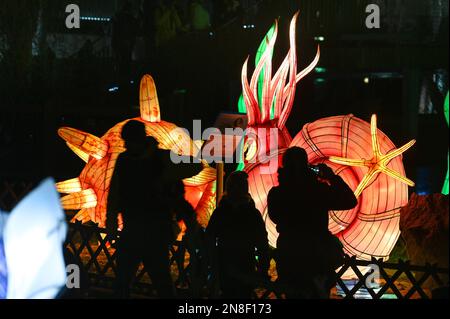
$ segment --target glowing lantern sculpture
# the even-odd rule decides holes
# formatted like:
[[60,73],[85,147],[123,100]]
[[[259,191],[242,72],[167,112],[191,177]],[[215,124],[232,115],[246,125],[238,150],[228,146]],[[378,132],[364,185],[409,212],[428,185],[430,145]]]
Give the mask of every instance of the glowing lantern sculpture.
[[358,199],[358,204],[354,209],[345,211],[330,211],[329,216],[329,230],[341,240],[347,253],[368,260],[372,256],[387,259],[400,234],[399,226],[400,208],[408,203],[408,192],[407,185],[414,187],[414,183],[405,177],[401,154],[414,144],[414,140],[397,149],[387,136],[377,129],[375,115],[372,116],[372,120],[370,125],[366,122],[351,115],[320,119],[314,123],[306,124],[291,144],[305,148],[308,154],[308,158],[311,163],[327,163],[353,190]]
[[[121,135],[122,127],[130,120],[126,120],[112,127],[102,138],[71,128],[65,127],[59,129],[58,133],[66,142],[69,148],[77,154],[86,164],[79,177],[58,183],[56,188],[60,193],[69,194],[61,199],[62,207],[67,210],[80,210],[73,219],[84,222],[91,221],[98,223],[100,227],[104,227],[106,219],[107,198],[111,179],[117,158],[125,149]],[[136,120],[145,124],[147,135],[154,137],[158,142],[161,149],[172,150],[184,155],[194,155],[199,151],[197,146],[183,130],[175,130],[177,125],[160,120],[160,109],[154,80],[150,75],[146,75],[141,79],[140,90],[140,106],[141,116],[131,120]],[[210,167],[204,162],[204,168],[197,176],[184,180],[187,200],[192,204],[196,211],[200,223],[205,226],[215,206],[215,184],[216,174],[215,169]],[[185,153],[189,150],[189,154]]]
[[[313,62],[304,70],[297,74],[297,65],[295,35],[297,13],[292,19],[290,27],[290,51],[273,77],[271,57],[278,30],[275,22],[274,31],[269,33],[266,39],[266,50],[257,63],[249,85],[247,75],[247,60],[244,64],[242,72],[243,99],[249,120],[246,137],[243,149],[244,169],[249,175],[250,192],[266,223],[270,244],[275,247],[278,235],[276,229],[267,212],[267,194],[272,187],[277,185],[277,172],[263,173],[262,168],[270,161],[275,159],[280,164],[282,155],[288,147],[297,146],[304,148],[308,154],[308,159],[311,164],[326,163],[353,189],[358,199],[358,206],[348,211],[334,211],[329,213],[329,230],[342,241],[347,253],[369,260],[372,256],[387,259],[399,236],[399,209],[408,202],[407,184],[411,186],[415,184],[405,177],[401,154],[416,142],[412,141],[397,149],[387,136],[377,129],[375,114],[370,124],[351,115],[324,118],[310,124],[306,124],[293,140],[285,126],[293,104],[297,82],[311,71],[319,61],[319,49]],[[273,132],[264,136],[258,136],[259,128],[273,128],[278,132],[278,143],[259,143],[273,139]],[[264,155],[270,154],[265,161],[250,162],[254,157]],[[264,81],[258,81],[263,73]]]

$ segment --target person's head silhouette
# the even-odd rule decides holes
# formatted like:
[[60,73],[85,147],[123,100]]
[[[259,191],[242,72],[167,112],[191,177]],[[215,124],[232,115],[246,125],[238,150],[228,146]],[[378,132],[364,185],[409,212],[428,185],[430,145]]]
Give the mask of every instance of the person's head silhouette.
[[122,133],[122,139],[124,140],[127,151],[131,153],[140,153],[146,150],[150,153],[152,153],[157,150],[158,146],[157,141],[152,137],[147,136],[145,128],[145,124],[141,122],[132,120],[128,122],[123,126]]
[[241,171],[237,171],[232,173],[231,173],[226,182],[226,192],[229,197],[236,198],[242,198],[248,196],[248,177],[247,173]]
[[293,147],[288,149],[285,153],[283,157],[282,164],[282,168],[279,169],[278,174],[278,180],[281,185],[286,183],[288,184],[295,181],[301,180],[305,177],[309,177],[311,176],[310,172],[308,168],[308,159],[306,151],[302,148],[298,147]]
[[283,168],[287,170],[304,171],[306,171],[308,167],[308,159],[306,151],[302,148],[298,147],[290,147],[285,153],[282,160]]

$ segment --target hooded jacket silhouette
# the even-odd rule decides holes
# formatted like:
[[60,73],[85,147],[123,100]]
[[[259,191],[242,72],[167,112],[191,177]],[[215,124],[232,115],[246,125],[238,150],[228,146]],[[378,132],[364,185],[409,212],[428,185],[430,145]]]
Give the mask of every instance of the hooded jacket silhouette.
[[[227,298],[250,298],[258,277],[257,267],[261,276],[266,276],[269,266],[267,233],[264,222],[260,213],[256,208],[254,202],[248,193],[248,184],[244,185],[241,192],[237,190],[240,186],[233,183],[233,177],[239,174],[235,179],[244,179],[246,184],[247,175],[242,172],[234,172],[227,182],[227,194],[222,198],[218,207],[214,212],[207,227],[207,236],[211,244],[216,247],[217,257],[217,271],[219,275],[223,296]],[[256,254],[259,255],[259,263],[256,259]]]

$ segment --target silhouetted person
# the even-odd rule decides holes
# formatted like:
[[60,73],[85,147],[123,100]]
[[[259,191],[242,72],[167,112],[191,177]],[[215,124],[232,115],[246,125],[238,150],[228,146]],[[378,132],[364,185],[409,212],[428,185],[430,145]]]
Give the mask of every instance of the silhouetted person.
[[138,29],[138,23],[132,12],[132,5],[130,1],[126,1],[120,11],[114,16],[112,23],[112,35],[111,44],[116,62],[116,70],[118,74],[120,83],[127,86],[130,80],[132,55],[136,40]]
[[[182,249],[182,256],[184,257],[184,249],[186,249],[189,253],[189,268],[187,273],[189,280],[191,293],[192,297],[196,298],[200,297],[201,289],[206,282],[207,265],[204,230],[197,220],[197,216],[192,206],[185,198],[185,192],[184,185],[180,179],[178,182],[174,183],[171,191],[171,195],[173,206],[172,208],[178,222],[183,221],[186,228],[182,241],[182,246],[179,248]],[[186,278],[181,277],[179,281],[184,281]],[[181,259],[179,263],[184,262],[184,258]]]
[[122,213],[124,226],[120,236],[117,252],[117,284],[122,297],[129,297],[129,286],[139,264],[142,260],[149,273],[159,297],[164,298],[170,298],[174,296],[174,289],[169,270],[169,248],[173,241],[172,221],[170,209],[170,199],[166,188],[178,178],[186,178],[197,174],[202,168],[180,164],[176,165],[171,162],[169,151],[158,150],[156,139],[146,136],[144,123],[132,120],[123,126],[122,137],[125,142],[126,151],[118,157],[112,179],[108,199],[108,207],[107,226],[109,230],[117,229],[117,214]]
[[298,147],[294,147],[287,150],[283,158],[283,168],[279,168],[279,186],[271,189],[268,195],[268,212],[271,219],[276,225],[279,236],[277,242],[277,269],[279,282],[289,290],[285,292],[288,297],[303,298],[328,298],[330,289],[335,279],[334,269],[338,267],[343,256],[342,247],[337,238],[328,231],[328,211],[350,209],[356,206],[357,201],[352,191],[342,179],[334,173],[328,166],[321,164],[317,166],[319,172],[314,172],[308,164],[307,155],[304,149]]
[[[267,278],[269,266],[267,232],[260,212],[256,209],[255,204],[248,192],[248,175],[244,172],[234,172],[229,176],[226,186],[226,193],[221,200],[219,205],[212,215],[207,228],[207,236],[210,243],[216,247],[217,257],[216,271],[219,275],[223,298],[251,298],[253,290],[256,286],[258,280]],[[255,252],[260,257],[257,263]]]

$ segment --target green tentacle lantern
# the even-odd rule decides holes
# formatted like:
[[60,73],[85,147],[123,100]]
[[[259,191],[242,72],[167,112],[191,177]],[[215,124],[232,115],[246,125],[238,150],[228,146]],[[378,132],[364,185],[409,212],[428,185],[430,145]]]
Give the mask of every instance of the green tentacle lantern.
[[[447,165],[447,170],[446,177],[444,183],[443,189],[442,190],[442,194],[447,195],[449,194],[449,167],[448,169],[449,163],[449,155],[448,153],[447,161],[448,167]],[[447,124],[448,126],[449,124],[449,92],[448,92],[445,100],[444,107],[444,113]]]

